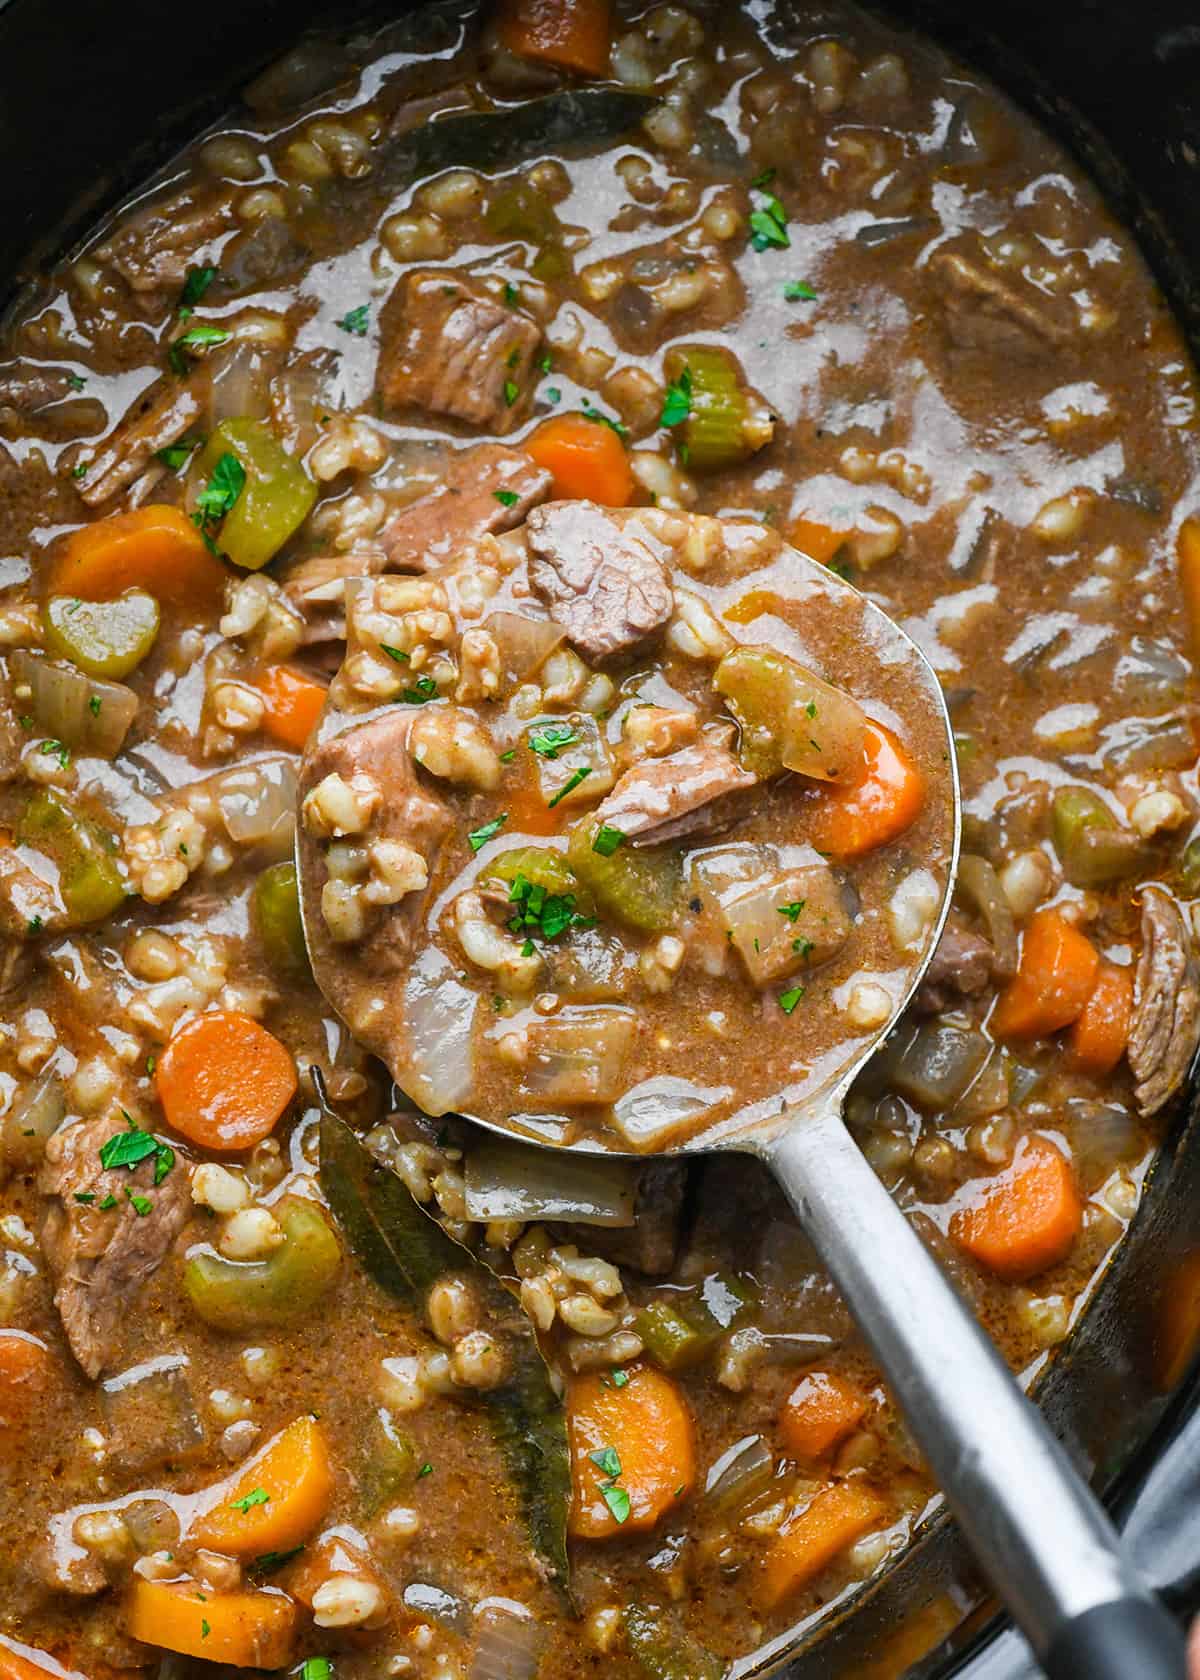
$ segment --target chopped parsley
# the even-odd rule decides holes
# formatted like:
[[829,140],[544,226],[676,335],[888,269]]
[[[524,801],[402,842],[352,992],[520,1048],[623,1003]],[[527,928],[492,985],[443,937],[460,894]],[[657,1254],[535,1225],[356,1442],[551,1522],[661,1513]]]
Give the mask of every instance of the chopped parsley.
[[155,1185],[159,1185],[175,1165],[175,1152],[170,1146],[162,1142],[151,1133],[137,1128],[130,1120],[128,1129],[107,1139],[98,1152],[103,1169],[134,1168],[144,1160],[153,1157],[155,1163],[153,1181]]
[[269,1492],[260,1486],[257,1486],[240,1499],[231,1502],[230,1508],[246,1513],[252,1508],[266,1504],[270,1498]]
[[57,756],[60,769],[65,769],[70,765],[70,752],[63,742],[55,738],[49,738],[42,741],[39,748],[40,754],[46,756]]
[[523,873],[518,872],[509,888],[509,901],[515,911],[506,925],[513,934],[535,934],[548,941],[553,941],[572,926],[588,927],[594,925],[594,919],[577,914],[575,896],[569,893],[558,895],[549,893],[542,884],[531,882]]
[[805,994],[806,987],[796,986],[780,994],[778,998],[779,1005],[787,1016],[791,1014]]
[[287,1550],[266,1552],[253,1560],[249,1566],[253,1571],[261,1573],[273,1572],[302,1553],[306,1548],[301,1544]]
[[81,479],[85,477],[89,469],[88,463],[80,463],[72,468],[72,476],[76,479]]
[[759,202],[751,212],[749,218],[752,248],[758,253],[773,248],[786,248],[790,246],[790,237],[787,230],[787,214],[777,197],[764,189],[770,176],[760,176],[753,185],[759,196]]
[[86,378],[74,372],[70,372],[67,377],[67,384],[72,391],[78,392],[84,389],[86,382]]
[[548,808],[554,808],[587,778],[592,772],[591,767],[580,767],[574,771],[560,790],[548,802]]
[[75,1192],[73,1198],[76,1202],[85,1205],[90,1205],[96,1201],[96,1192]]
[[99,1211],[106,1211],[110,1210],[118,1205],[117,1197],[109,1192],[98,1205]]
[[97,695],[93,694],[89,699],[88,706],[92,715],[98,717],[102,708],[102,703],[101,698]]
[[429,1461],[423,1463],[417,1473],[417,1479],[421,1479],[433,1473],[434,1467]]
[[178,308],[179,315],[185,319],[190,315],[195,306],[202,298],[219,272],[215,266],[207,265],[201,266],[193,265],[188,270],[181,293]]
[[618,1368],[614,1368],[611,1373],[611,1379],[614,1387],[620,1389],[627,1385],[630,1379],[628,1373],[622,1369]]
[[390,659],[397,663],[408,663],[411,655],[405,651],[386,644],[380,643],[380,650]]
[[43,926],[43,918],[39,915],[34,915],[27,920],[26,927],[28,933],[33,934],[40,932]]
[[135,1214],[139,1217],[147,1217],[153,1210],[153,1203],[149,1198],[135,1193],[127,1187],[124,1190],[124,1195],[133,1207]]
[[612,1485],[604,1485],[600,1490],[602,1498],[617,1523],[624,1524],[630,1515],[631,1507],[630,1495],[625,1489]]
[[506,282],[504,286],[503,293],[504,302],[511,307],[517,305],[520,301],[520,290],[511,282]]
[[420,676],[413,687],[402,690],[401,698],[405,703],[414,704],[423,704],[438,697],[437,683],[430,676]]
[[170,345],[168,357],[172,370],[181,375],[188,372],[188,356],[217,347],[229,341],[231,334],[224,329],[214,326],[201,324],[190,328]]
[[814,947],[814,942],[802,936],[799,936],[792,941],[792,949],[805,961],[809,960]]
[[626,837],[623,831],[611,825],[601,824],[592,837],[592,850],[603,857],[611,857],[624,842]]
[[197,441],[186,441],[168,445],[155,451],[155,457],[170,470],[177,471],[185,465],[197,445]]
[[579,737],[573,725],[569,723],[553,722],[539,726],[531,731],[529,737],[529,746],[536,753],[552,760],[557,758],[560,751],[578,741]]
[[787,301],[814,301],[818,295],[814,288],[806,282],[800,281],[791,281],[786,283],[783,289],[783,295]]
[[218,553],[212,534],[213,530],[235,506],[245,486],[246,474],[244,466],[235,453],[227,451],[220,456],[207,483],[198,494],[192,519],[212,552]]
[[201,1617],[201,1636],[202,1640],[207,1639],[211,1632],[211,1628],[209,1622],[205,1619]]
[[544,373],[550,373],[552,366],[552,357],[550,353],[545,353],[536,364],[540,371]]
[[510,379],[506,379],[503,388],[504,401],[507,406],[512,407],[517,401],[520,394],[519,386]]
[[330,1659],[323,1656],[314,1656],[305,1659],[300,1672],[300,1680],[331,1680],[333,1671]]
[[507,764],[512,762],[515,757],[515,748],[511,748],[499,755],[501,763]]
[[500,504],[506,508],[510,508],[516,505],[519,500],[518,494],[510,490],[502,489],[493,492],[493,496]]
[[367,334],[369,318],[369,307],[366,303],[350,311],[336,322],[338,328],[353,336],[363,337]]
[[776,907],[778,913],[785,917],[794,924],[805,908],[806,900],[797,900]]
[[582,409],[583,416],[590,421],[607,426],[614,431],[623,439],[628,438],[629,430],[625,424],[603,413],[590,404],[585,403]]
[[589,1460],[599,1468],[603,1475],[611,1479],[619,1478],[623,1472],[620,1457],[616,1447],[608,1446],[589,1453]]
[[805,709],[806,714],[810,720],[816,719],[817,711],[817,706],[815,700],[810,700]]
[[521,955],[525,958],[532,957],[535,953],[535,947],[532,940],[528,939],[524,942],[521,951]]
[[479,828],[469,832],[467,838],[472,851],[476,853],[480,851],[484,845],[497,835],[508,819],[508,813],[504,812],[499,815]]
[[674,427],[686,421],[691,413],[692,401],[692,377],[690,369],[685,365],[677,381],[668,382],[659,419],[660,427]]
[[547,401],[551,404],[556,404],[561,401],[562,393],[560,388],[556,387],[547,387],[544,394]]

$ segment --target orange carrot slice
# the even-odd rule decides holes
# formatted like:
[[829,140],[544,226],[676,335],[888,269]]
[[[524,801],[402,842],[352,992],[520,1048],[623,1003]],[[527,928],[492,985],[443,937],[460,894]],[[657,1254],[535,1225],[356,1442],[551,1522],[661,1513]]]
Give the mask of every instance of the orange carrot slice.
[[870,719],[866,728],[866,762],[863,777],[853,782],[831,784],[821,788],[809,807],[809,837],[817,848],[841,860],[862,855],[898,838],[916,819],[924,802],[925,784],[921,772],[893,732]]
[[855,1429],[867,1410],[866,1399],[856,1387],[834,1373],[818,1371],[804,1377],[785,1401],[778,1418],[780,1435],[788,1456],[803,1462],[817,1461],[830,1452]]
[[251,1017],[235,1011],[212,1011],[192,1017],[170,1042],[158,1060],[155,1072],[156,1089],[166,1118],[172,1128],[191,1141],[214,1151],[245,1151],[269,1135],[295,1095],[298,1079],[291,1052]]
[[567,1409],[573,1492],[569,1529],[575,1537],[597,1540],[654,1527],[686,1494],[695,1480],[694,1426],[688,1405],[676,1383],[656,1368],[646,1365],[627,1368],[627,1379],[621,1387],[595,1373],[576,1378],[568,1390]]
[[1072,1063],[1079,1069],[1097,1077],[1108,1074],[1115,1068],[1126,1048],[1133,1006],[1134,984],[1132,968],[1101,961],[1092,993],[1079,1016],[1071,1027],[1068,1039]]
[[282,744],[297,751],[302,751],[318,721],[327,696],[327,687],[311,678],[284,665],[269,668],[260,675],[256,684],[267,705],[263,726],[266,732]]
[[193,1523],[189,1538],[202,1545],[235,1557],[252,1557],[289,1551],[305,1542],[326,1515],[333,1495],[333,1475],[326,1437],[318,1421],[305,1415],[286,1427],[246,1464],[231,1486],[223,1487],[219,1501]]
[[886,1503],[874,1491],[856,1480],[832,1485],[818,1493],[807,1507],[783,1526],[764,1558],[755,1596],[762,1609],[772,1609],[803,1587],[832,1563],[838,1555],[867,1532],[880,1525],[887,1511]]
[[1066,1259],[1082,1226],[1082,1209],[1071,1167],[1058,1148],[1047,1139],[1035,1136],[1023,1140],[1010,1166],[983,1187],[974,1204],[956,1211],[950,1222],[949,1232],[954,1241],[993,1274],[1009,1282],[1021,1282]]
[[498,35],[503,46],[517,55],[557,65],[585,75],[600,76],[607,73],[611,47],[612,21],[610,0],[504,0],[498,22]]
[[181,510],[170,504],[152,504],[84,526],[67,537],[49,571],[48,595],[72,595],[88,600],[113,600],[130,588],[144,589],[160,602],[196,616],[210,616],[220,607],[229,572],[206,547],[200,533]]
[[1099,955],[1086,936],[1054,909],[1037,911],[1031,918],[1024,935],[1017,974],[997,1000],[988,1023],[993,1036],[1001,1039],[1046,1037],[1071,1024],[1081,1014],[1095,986],[1100,964]]
[[625,506],[632,498],[634,482],[624,445],[613,428],[580,415],[563,415],[546,421],[535,430],[523,446],[535,461],[553,476],[555,494],[560,497],[589,499],[606,506]]

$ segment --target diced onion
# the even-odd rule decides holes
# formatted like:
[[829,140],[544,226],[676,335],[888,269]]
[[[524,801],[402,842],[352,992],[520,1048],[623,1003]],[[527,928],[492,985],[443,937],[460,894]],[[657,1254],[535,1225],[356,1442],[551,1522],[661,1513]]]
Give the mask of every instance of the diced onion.
[[565,1220],[598,1226],[623,1227],[633,1226],[637,1169],[620,1160],[526,1146],[498,1139],[487,1139],[468,1151],[465,1170],[465,1198],[468,1217],[473,1220]]
[[460,984],[449,961],[435,948],[429,946],[412,965],[404,986],[404,1010],[408,1044],[408,1064],[395,1072],[401,1088],[426,1114],[439,1115],[466,1105],[473,1086],[472,1028],[478,997]]
[[36,1166],[45,1150],[46,1142],[62,1123],[66,1113],[66,1097],[61,1079],[50,1068],[42,1072],[22,1098],[5,1114],[0,1131],[0,1178],[12,1172]]
[[242,342],[234,344],[221,354],[220,364],[214,367],[212,378],[212,394],[211,429],[224,420],[245,418],[262,419],[267,417],[270,407],[268,387],[274,360],[252,343]]
[[283,855],[289,854],[294,834],[296,791],[296,772],[292,760],[280,757],[224,772],[213,780],[213,790],[230,838],[240,845],[265,845]]
[[123,684],[89,677],[68,662],[42,658],[20,649],[11,658],[13,681],[19,687],[27,685],[32,695],[27,705],[37,731],[77,753],[112,758],[119,752],[140,704],[134,692]]
[[561,626],[549,619],[496,611],[484,621],[483,628],[490,632],[497,644],[504,669],[518,682],[525,681],[539,670],[549,656],[564,640],[564,632]]
[[544,1634],[542,1627],[524,1606],[502,1599],[483,1600],[477,1607],[474,1619],[476,1642],[468,1680],[533,1680],[538,1671]]
[[977,910],[984,924],[995,955],[995,969],[998,977],[1008,977],[1015,973],[1018,959],[1017,935],[1010,905],[991,862],[974,854],[964,853],[960,859],[957,881],[959,890]]
[[935,1112],[949,1108],[963,1096],[987,1060],[991,1045],[982,1032],[934,1021],[922,1024],[902,1050],[891,1068],[889,1083],[895,1090],[924,1110]]
[[524,1077],[523,1091],[554,1103],[612,1103],[620,1090],[623,1067],[637,1025],[632,1010],[602,1005],[593,1007],[569,1006],[551,1018],[534,1023],[528,1030],[530,1058]]
[[422,1618],[435,1621],[457,1633],[464,1634],[467,1628],[469,1613],[469,1607],[463,1599],[435,1585],[423,1582],[412,1582],[404,1589],[403,1600],[406,1607]]
[[1197,752],[1192,715],[1175,711],[1158,717],[1131,717],[1123,719],[1106,731],[1107,740],[1101,755],[1106,769],[1122,772],[1188,768],[1196,762]]
[[693,1132],[700,1125],[706,1112],[732,1095],[731,1086],[703,1087],[677,1076],[661,1075],[644,1081],[623,1095],[614,1105],[614,1125],[628,1145],[639,1152],[665,1147],[682,1134]]

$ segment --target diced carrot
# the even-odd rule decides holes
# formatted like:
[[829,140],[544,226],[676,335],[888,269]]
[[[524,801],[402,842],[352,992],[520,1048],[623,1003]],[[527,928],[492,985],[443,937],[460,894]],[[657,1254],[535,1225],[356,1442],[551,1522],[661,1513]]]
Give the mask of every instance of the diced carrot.
[[502,0],[498,23],[498,36],[502,45],[519,56],[545,61],[586,75],[599,76],[607,73],[610,58],[612,25],[610,0]]
[[284,745],[298,751],[303,749],[318,721],[327,696],[327,688],[316,680],[285,665],[269,667],[257,679],[256,686],[267,704],[263,725],[266,732]]
[[553,476],[555,494],[560,497],[589,499],[606,506],[625,506],[632,498],[634,483],[625,448],[619,436],[611,427],[577,414],[568,414],[547,420],[533,432],[524,445],[528,455]]
[[1034,1135],[1022,1141],[1010,1166],[986,1184],[973,1204],[959,1209],[951,1218],[949,1229],[953,1240],[993,1274],[1009,1282],[1025,1281],[1067,1257],[1082,1226],[1082,1206],[1069,1162],[1051,1141]]
[[856,1387],[834,1373],[819,1371],[805,1376],[788,1397],[780,1411],[778,1421],[781,1438],[788,1456],[803,1462],[817,1461],[830,1452],[853,1431],[867,1411],[866,1399]]
[[892,732],[869,718],[866,727],[866,762],[863,776],[857,781],[822,786],[809,807],[809,839],[819,849],[841,860],[861,855],[894,840],[913,823],[921,810],[926,789],[922,772]]
[[21,1332],[9,1330],[0,1334],[0,1458],[7,1457],[20,1449],[27,1434],[45,1412],[53,1388],[61,1376],[61,1369],[55,1357],[41,1342]]
[[291,1660],[300,1614],[298,1606],[280,1591],[271,1588],[216,1594],[193,1583],[137,1580],[128,1605],[127,1631],[134,1639],[181,1654],[252,1669],[281,1669]]
[[831,1485],[818,1493],[804,1510],[785,1524],[765,1554],[755,1596],[762,1609],[772,1609],[820,1574],[843,1551],[871,1529],[880,1525],[887,1511],[886,1503],[875,1492],[856,1480]]
[[[0,1680],[47,1680],[48,1675],[60,1680],[63,1670],[57,1666],[51,1667],[48,1658],[44,1666],[0,1641]],[[38,1652],[39,1658],[45,1654]]]
[[788,530],[788,542],[821,564],[828,565],[853,532],[850,527],[839,527],[802,516],[792,522]]
[[88,600],[111,600],[133,587],[145,589],[161,603],[195,615],[208,616],[220,606],[229,573],[218,558],[209,552],[198,530],[180,509],[170,504],[152,504],[84,526],[67,537],[50,569],[48,595],[72,595]]
[[285,1428],[243,1467],[232,1484],[223,1484],[217,1501],[192,1524],[189,1537],[193,1542],[235,1557],[255,1557],[288,1551],[305,1542],[325,1516],[333,1495],[333,1474],[325,1435],[316,1419],[304,1415]]
[[621,1387],[599,1373],[578,1377],[569,1385],[567,1407],[573,1495],[569,1526],[572,1536],[596,1540],[652,1528],[687,1494],[695,1478],[694,1422],[682,1392],[668,1376],[648,1364],[626,1368],[627,1380]]
[[250,1016],[234,1011],[213,1011],[196,1015],[177,1033],[157,1060],[155,1086],[167,1121],[173,1129],[199,1146],[218,1151],[238,1151],[250,1148],[269,1135],[297,1092],[297,1075],[294,1060],[284,1045]]
[[1177,538],[1177,569],[1193,658],[1200,658],[1200,515],[1194,515],[1182,521]]
[[1072,1062],[1075,1067],[1094,1076],[1103,1076],[1115,1068],[1126,1048],[1133,1005],[1134,982],[1132,968],[1101,961],[1092,993],[1079,1016],[1071,1027],[1068,1040]]
[[1099,955],[1088,939],[1056,910],[1046,909],[1033,914],[1024,935],[1017,974],[998,998],[988,1023],[993,1036],[1001,1039],[1047,1037],[1077,1020],[1094,989],[1100,964]]

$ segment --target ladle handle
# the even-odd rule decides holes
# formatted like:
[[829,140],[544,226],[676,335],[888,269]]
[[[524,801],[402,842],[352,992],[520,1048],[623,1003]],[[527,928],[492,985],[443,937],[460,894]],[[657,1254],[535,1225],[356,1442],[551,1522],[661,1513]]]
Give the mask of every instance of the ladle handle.
[[1053,1680],[1186,1680],[1183,1636],[1129,1559],[1109,1519],[845,1129],[836,1104],[822,1112],[804,1113],[764,1153],[872,1349],[979,1562]]

